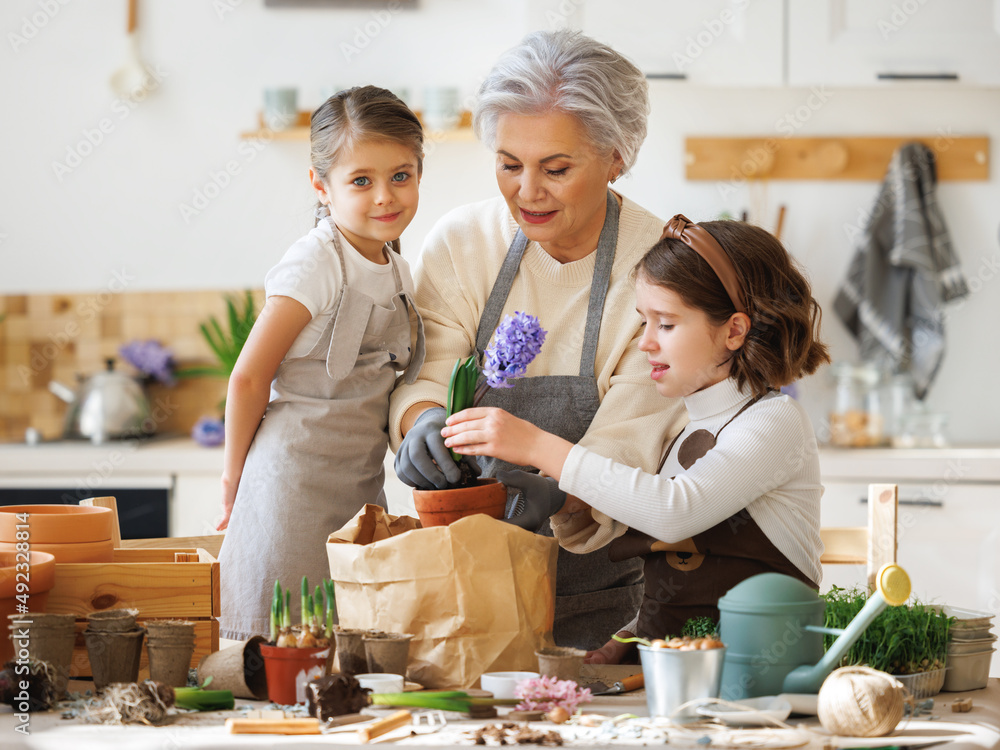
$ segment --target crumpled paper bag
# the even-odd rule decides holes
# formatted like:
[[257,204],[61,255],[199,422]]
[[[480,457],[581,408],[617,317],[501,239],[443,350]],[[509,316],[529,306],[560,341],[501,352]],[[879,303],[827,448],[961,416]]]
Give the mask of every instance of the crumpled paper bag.
[[420,528],[419,520],[406,516],[394,517],[376,505],[366,505],[350,522],[328,537],[327,547],[339,621],[343,627],[414,633],[407,676],[429,688],[469,688],[487,671],[537,670],[535,650],[552,644],[557,544],[553,538],[540,536],[481,514],[466,517],[446,527]]

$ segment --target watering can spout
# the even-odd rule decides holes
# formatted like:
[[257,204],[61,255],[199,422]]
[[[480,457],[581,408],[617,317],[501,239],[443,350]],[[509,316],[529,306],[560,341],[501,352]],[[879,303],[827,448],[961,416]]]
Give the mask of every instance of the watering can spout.
[[888,606],[898,606],[906,602],[911,592],[910,580],[904,569],[895,563],[889,563],[881,568],[876,577],[876,589],[857,616],[842,631],[806,625],[806,629],[820,632],[838,634],[837,639],[817,664],[797,667],[785,677],[783,689],[788,693],[816,693],[827,676],[840,662],[844,655],[876,617]]

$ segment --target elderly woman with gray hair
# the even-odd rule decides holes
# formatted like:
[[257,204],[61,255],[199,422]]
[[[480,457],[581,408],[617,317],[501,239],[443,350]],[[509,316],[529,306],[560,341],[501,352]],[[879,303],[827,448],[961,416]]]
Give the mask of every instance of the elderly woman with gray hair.
[[[480,405],[496,406],[616,461],[654,471],[660,459],[658,447],[685,423],[683,404],[665,411],[637,342],[640,333],[630,273],[640,258],[659,238],[665,222],[608,187],[631,168],[646,134],[649,105],[645,77],[633,64],[610,48],[574,31],[535,32],[501,57],[480,88],[473,121],[477,136],[496,154],[496,174],[501,197],[455,209],[440,220],[428,236],[415,272],[416,302],[424,318],[427,354],[418,381],[397,387],[391,398],[390,427],[399,478],[414,487],[434,488],[458,481],[459,470],[442,442],[447,386],[455,359],[484,351],[503,316],[519,310],[537,316],[548,334],[544,347],[512,390],[490,390]],[[557,644],[593,650],[634,618],[642,598],[641,561],[610,562],[606,548],[578,556],[559,548],[554,638]],[[553,479],[537,475],[532,467],[512,467],[490,458],[480,458],[480,469],[530,498],[526,511],[509,520],[538,533],[552,535],[549,517],[559,512],[567,499]],[[590,509],[597,522],[611,527],[611,520]]]

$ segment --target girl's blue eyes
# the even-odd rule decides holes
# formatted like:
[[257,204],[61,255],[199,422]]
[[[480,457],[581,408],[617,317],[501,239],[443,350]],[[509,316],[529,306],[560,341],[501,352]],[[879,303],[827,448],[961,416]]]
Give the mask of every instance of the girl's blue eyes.
[[[359,187],[366,187],[371,184],[372,184],[370,178],[363,176],[353,179],[352,184]],[[400,172],[393,175],[391,181],[395,183],[401,183],[406,181],[410,177],[409,173],[404,172]]]

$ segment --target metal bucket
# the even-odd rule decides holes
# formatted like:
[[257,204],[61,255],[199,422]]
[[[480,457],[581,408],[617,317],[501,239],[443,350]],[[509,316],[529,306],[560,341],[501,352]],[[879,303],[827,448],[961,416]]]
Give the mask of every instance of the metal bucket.
[[[682,651],[678,649],[654,648],[638,645],[644,678],[648,710],[651,717],[668,717],[679,706],[693,699],[718,697],[726,648]],[[689,716],[695,713],[690,710],[681,715]]]

